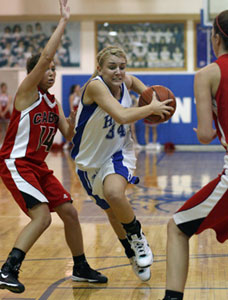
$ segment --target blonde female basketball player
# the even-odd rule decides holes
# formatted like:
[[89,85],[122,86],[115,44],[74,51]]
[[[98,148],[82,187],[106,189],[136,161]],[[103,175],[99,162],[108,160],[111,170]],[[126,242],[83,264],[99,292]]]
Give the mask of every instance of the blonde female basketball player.
[[[198,234],[208,228],[214,229],[216,233],[218,242],[223,242],[228,239],[228,153],[228,105],[227,101],[228,97],[228,9],[219,14],[214,20],[211,38],[213,47],[217,60],[196,73],[194,87],[195,96],[198,121],[198,126],[195,130],[199,141],[204,144],[208,144],[218,135],[221,143],[224,147],[226,152],[224,159],[224,169],[221,175],[209,183],[198,192],[183,205],[174,215],[168,225],[167,258],[167,273],[166,294],[164,300],[179,300],[183,299],[183,294],[187,277],[188,270],[189,250],[189,238],[194,234]],[[217,130],[213,129],[213,117],[215,124]]]
[[74,146],[71,154],[77,165],[77,172],[82,184],[87,192],[106,213],[113,228],[124,247],[127,255],[131,260],[135,273],[143,280],[148,280],[150,277],[150,266],[153,260],[151,250],[142,231],[140,222],[136,218],[132,208],[125,195],[125,191],[128,183],[137,183],[139,179],[133,176],[136,160],[133,148],[133,141],[131,137],[130,126],[129,124],[137,120],[142,119],[153,113],[163,116],[170,113],[171,109],[167,104],[172,100],[167,100],[163,102],[159,102],[154,95],[154,99],[149,105],[142,107],[132,107],[132,100],[129,94],[128,90],[132,90],[140,95],[147,87],[135,77],[125,73],[127,61],[126,56],[123,50],[114,46],[110,46],[98,53],[97,59],[98,67],[91,80],[85,85],[77,114],[76,133],[73,139]]

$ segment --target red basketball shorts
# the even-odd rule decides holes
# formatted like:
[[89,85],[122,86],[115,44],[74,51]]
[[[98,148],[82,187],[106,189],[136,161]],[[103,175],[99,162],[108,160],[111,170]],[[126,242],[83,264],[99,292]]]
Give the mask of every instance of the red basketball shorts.
[[223,173],[213,180],[200,190],[192,197],[175,213],[173,217],[176,224],[180,230],[190,237],[194,234],[198,234],[206,229],[210,228],[215,230],[217,239],[220,242],[224,242],[228,237],[228,169],[224,169]]
[[24,159],[6,159],[0,161],[0,175],[5,185],[12,195],[18,204],[25,213],[34,206],[39,203],[47,203],[51,212],[54,208],[66,202],[71,201],[71,196],[64,188],[57,178],[53,175],[53,171],[49,170],[45,162],[44,162],[39,165]]

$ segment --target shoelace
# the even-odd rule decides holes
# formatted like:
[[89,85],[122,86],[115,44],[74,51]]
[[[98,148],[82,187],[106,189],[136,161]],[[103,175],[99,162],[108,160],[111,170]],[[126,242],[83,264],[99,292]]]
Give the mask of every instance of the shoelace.
[[19,273],[21,271],[20,268],[19,270],[20,266],[15,266],[11,271],[11,272],[16,279],[18,279]]
[[135,247],[140,254],[140,256],[146,255],[146,252],[144,248],[144,241],[138,240],[134,240],[133,243]]

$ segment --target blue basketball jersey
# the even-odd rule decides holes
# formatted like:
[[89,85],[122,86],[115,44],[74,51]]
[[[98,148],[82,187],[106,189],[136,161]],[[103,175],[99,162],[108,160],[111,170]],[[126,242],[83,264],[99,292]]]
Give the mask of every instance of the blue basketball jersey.
[[[133,141],[131,136],[130,125],[126,124],[122,125],[117,123],[113,118],[95,103],[88,105],[84,105],[83,103],[84,89],[77,114],[76,127],[76,133],[73,139],[73,143],[74,145],[71,154],[72,157],[75,161],[78,168],[82,170],[86,170],[92,168],[99,168],[118,151],[126,150],[125,153],[128,153],[128,157],[131,162],[132,168],[135,168],[135,163],[136,159],[133,147]],[[119,101],[122,106],[127,108],[132,106],[132,100],[125,84],[126,83],[122,83],[122,88],[121,97]],[[111,93],[108,87],[99,75],[91,80],[100,80],[106,87],[109,91]]]

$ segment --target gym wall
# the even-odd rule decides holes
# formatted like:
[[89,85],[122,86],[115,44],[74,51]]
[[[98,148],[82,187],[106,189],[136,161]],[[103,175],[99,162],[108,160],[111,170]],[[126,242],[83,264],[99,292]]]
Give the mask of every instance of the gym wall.
[[[160,143],[173,142],[174,144],[189,145],[199,144],[192,128],[196,126],[196,117],[193,92],[193,82],[195,71],[195,22],[200,22],[200,10],[202,7],[202,1],[196,0],[165,0],[161,1],[157,0],[128,0],[124,1],[118,0],[114,1],[108,0],[69,0],[71,8],[71,21],[80,21],[80,68],[62,68],[57,70],[57,76],[56,83],[51,92],[55,93],[57,99],[62,101],[65,113],[69,114],[69,106],[68,99],[70,86],[74,83],[84,83],[94,71],[96,51],[95,45],[96,29],[95,25],[97,21],[118,21],[123,22],[132,21],[136,22],[147,21],[175,21],[182,20],[186,21],[186,48],[187,61],[186,70],[181,72],[177,71],[171,71],[154,72],[152,71],[136,72],[132,73],[144,81],[147,85],[160,84],[167,86],[173,91],[177,98],[177,110],[171,120],[164,124],[158,125],[158,139]],[[41,0],[37,1],[25,0],[14,0],[14,7],[9,7],[7,0],[1,0],[1,7],[0,16],[3,21],[10,21],[21,20],[25,21],[34,20],[40,21],[44,20],[57,21],[59,17],[59,10],[58,1],[54,0]],[[137,130],[137,135],[140,143],[144,144],[144,123],[139,121],[136,126]],[[20,69],[15,71],[19,84],[25,76],[25,71]],[[61,144],[62,138],[59,133],[54,141]],[[214,141],[215,145],[219,142]]]

